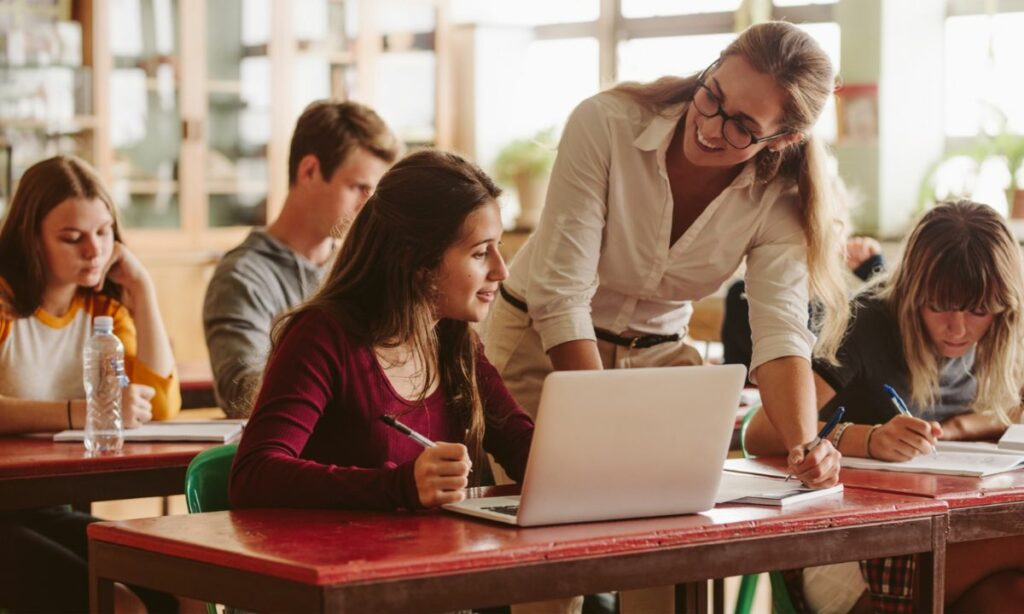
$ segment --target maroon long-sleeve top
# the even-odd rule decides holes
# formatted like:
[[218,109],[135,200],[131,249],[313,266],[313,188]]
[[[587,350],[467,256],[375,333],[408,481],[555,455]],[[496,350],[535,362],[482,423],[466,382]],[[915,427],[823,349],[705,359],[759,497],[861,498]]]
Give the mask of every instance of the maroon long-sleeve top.
[[[275,350],[267,368],[255,408],[241,440],[231,473],[230,498],[233,507],[294,507],[372,509],[421,508],[413,475],[414,462],[424,448],[377,419],[382,415],[401,416],[401,422],[435,441],[463,442],[465,429],[456,415],[446,405],[446,392],[440,388],[420,403],[409,402],[398,395],[383,372],[371,348],[355,343],[333,316],[318,310],[299,315]],[[520,482],[524,473],[534,424],[511,397],[497,372],[480,351],[477,362],[477,381],[487,420],[484,445],[512,478]]]

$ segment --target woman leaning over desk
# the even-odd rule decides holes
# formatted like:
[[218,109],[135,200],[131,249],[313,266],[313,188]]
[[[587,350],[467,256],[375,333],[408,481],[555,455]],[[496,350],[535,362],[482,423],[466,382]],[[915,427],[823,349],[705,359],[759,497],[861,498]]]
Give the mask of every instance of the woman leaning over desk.
[[[133,384],[124,389],[122,408],[125,425],[131,427],[150,420],[172,418],[180,408],[180,395],[171,348],[158,311],[154,285],[143,267],[121,242],[114,204],[93,170],[78,158],[59,156],[35,164],[23,174],[0,233],[0,434],[58,431],[69,428],[83,428],[85,417],[83,352],[94,316],[113,316],[115,333],[125,345],[125,368]],[[86,527],[95,517],[60,507],[0,513],[0,608],[15,611],[83,611],[89,608]],[[176,608],[173,598],[136,590],[150,609]],[[119,608],[141,607],[135,595],[119,586],[116,592]]]
[[[520,404],[535,413],[544,376],[552,370],[645,367],[700,363],[699,353],[682,341],[692,310],[691,302],[713,293],[747,259],[746,279],[753,336],[752,376],[759,384],[767,413],[788,448],[791,471],[815,487],[836,483],[839,457],[831,446],[819,446],[805,458],[802,445],[816,438],[816,409],[810,360],[813,347],[821,357],[833,358],[849,313],[842,280],[842,223],[833,182],[826,171],[827,153],[810,131],[834,88],[833,68],[827,56],[807,34],[789,23],[773,22],[748,27],[700,76],[666,77],[649,84],[624,84],[583,101],[573,112],[563,133],[540,225],[513,262],[499,300],[482,330],[486,351]],[[818,345],[806,326],[809,291],[825,306]]]

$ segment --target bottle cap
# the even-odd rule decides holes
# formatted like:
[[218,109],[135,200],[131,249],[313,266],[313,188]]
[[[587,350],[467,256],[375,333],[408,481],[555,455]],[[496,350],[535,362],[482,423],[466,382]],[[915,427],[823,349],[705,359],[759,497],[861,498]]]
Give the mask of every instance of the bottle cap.
[[94,318],[93,325],[93,332],[96,333],[102,332],[107,333],[111,333],[113,328],[113,318],[109,316],[98,316]]

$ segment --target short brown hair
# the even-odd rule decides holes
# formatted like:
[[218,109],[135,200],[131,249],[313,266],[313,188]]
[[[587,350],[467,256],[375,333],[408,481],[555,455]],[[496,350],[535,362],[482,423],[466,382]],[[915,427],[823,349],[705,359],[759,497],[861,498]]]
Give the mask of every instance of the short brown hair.
[[360,147],[389,164],[393,163],[398,157],[402,148],[401,144],[377,113],[368,107],[357,103],[332,100],[318,100],[307,106],[298,120],[291,142],[289,157],[289,184],[294,185],[297,178],[299,162],[307,155],[313,154],[319,161],[322,178],[327,182],[337,169],[346,159],[351,152]]

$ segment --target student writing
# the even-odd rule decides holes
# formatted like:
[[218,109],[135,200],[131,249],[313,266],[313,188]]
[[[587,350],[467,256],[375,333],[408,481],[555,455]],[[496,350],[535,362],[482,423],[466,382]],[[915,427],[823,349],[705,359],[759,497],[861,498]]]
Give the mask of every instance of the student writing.
[[[844,454],[900,461],[931,452],[936,439],[996,439],[1011,421],[1021,420],[1021,390],[1024,385],[1024,270],[1017,241],[1000,216],[989,206],[963,201],[941,205],[928,212],[911,232],[897,267],[854,299],[854,316],[839,352],[839,366],[815,362],[817,400],[825,416],[839,403],[846,407],[849,422],[834,430],[833,443]],[[1010,537],[948,545],[946,603],[959,611],[1010,611],[1024,600],[1024,538]],[[746,446],[754,454],[784,453],[784,447],[764,415],[755,415],[748,428]],[[897,413],[883,387],[889,384],[907,403],[910,416]],[[850,602],[857,600],[864,586],[853,575]],[[872,587],[875,593],[910,594],[909,587],[890,587],[884,591]],[[808,597],[815,598],[815,586],[805,584]]]
[[[534,424],[509,395],[499,375],[483,355],[478,339],[468,323],[483,319],[508,273],[498,250],[502,229],[497,200],[500,191],[482,171],[455,155],[426,150],[406,157],[387,172],[355,221],[322,288],[307,302],[281,321],[252,417],[245,430],[232,471],[230,492],[234,507],[329,507],[364,509],[417,509],[462,500],[467,485],[479,482],[486,466],[481,453],[490,452],[515,479],[522,479]],[[426,449],[378,419],[390,415],[438,444]]]

